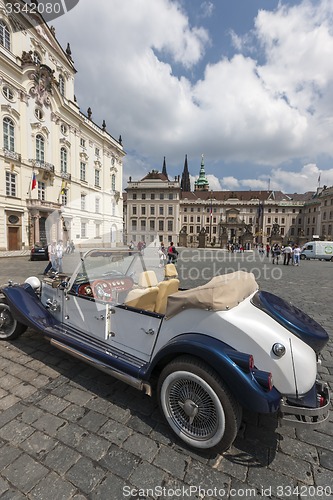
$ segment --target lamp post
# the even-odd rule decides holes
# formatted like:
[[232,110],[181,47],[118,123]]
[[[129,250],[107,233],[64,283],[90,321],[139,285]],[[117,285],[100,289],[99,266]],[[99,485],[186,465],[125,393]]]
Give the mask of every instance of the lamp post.
[[210,217],[209,234],[209,241],[211,244],[212,236],[212,216],[213,218],[212,209],[212,199],[213,201],[212,195],[212,191],[210,191]]

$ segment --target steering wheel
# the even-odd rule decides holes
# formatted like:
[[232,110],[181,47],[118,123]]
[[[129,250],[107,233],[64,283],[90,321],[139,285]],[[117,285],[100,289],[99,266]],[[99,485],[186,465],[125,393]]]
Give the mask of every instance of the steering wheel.
[[93,296],[97,299],[101,300],[110,301],[112,300],[112,287],[110,283],[104,280],[97,280],[92,283],[92,290]]

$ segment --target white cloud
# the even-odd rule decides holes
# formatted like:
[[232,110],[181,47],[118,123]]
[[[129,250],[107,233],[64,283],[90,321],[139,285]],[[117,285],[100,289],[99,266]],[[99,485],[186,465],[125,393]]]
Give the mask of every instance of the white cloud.
[[214,4],[210,1],[205,1],[200,4],[201,13],[202,17],[205,18],[210,17],[214,14],[213,13],[215,7]]
[[333,169],[320,170],[316,164],[306,164],[298,171],[293,171],[280,168],[272,169],[270,173],[260,176],[256,179],[250,178],[238,179],[234,177],[223,177],[220,181],[223,189],[231,190],[235,189],[240,190],[246,190],[250,189],[255,190],[279,190],[288,193],[301,193],[309,191],[315,191],[318,186],[318,180],[320,176],[320,185],[333,185]]
[[[281,5],[274,12],[260,11],[255,21],[255,29],[242,40],[237,33],[233,35],[239,52],[229,59],[224,58],[208,65],[201,80],[189,81],[187,71],[190,67],[193,71],[201,61],[212,35],[202,27],[191,27],[186,13],[177,2],[166,0],[136,0],[134,9],[132,0],[112,0],[92,3],[87,0],[80,0],[78,6],[55,23],[63,45],[70,40],[74,60],[79,71],[76,84],[78,100],[83,109],[92,108],[94,120],[98,123],[105,119],[110,133],[116,137],[122,134],[125,149],[137,152],[141,158],[147,158],[149,170],[166,155],[171,164],[179,163],[185,152],[200,158],[202,151],[217,163],[223,158],[224,163],[236,161],[265,166],[278,166],[295,159],[314,159],[323,154],[333,157],[333,67],[331,60],[333,49],[333,3],[329,0],[319,0],[313,4],[305,0],[292,8]],[[242,53],[250,40],[260,42],[265,58],[260,64],[252,57],[247,57]],[[292,186],[293,175],[285,176],[280,166],[271,177],[271,182]],[[212,2],[204,2],[210,12],[214,6]],[[176,65],[178,73],[184,68],[182,77],[174,75]],[[266,183],[266,178],[250,182]],[[297,184],[295,178],[295,189],[300,190],[302,184]]]

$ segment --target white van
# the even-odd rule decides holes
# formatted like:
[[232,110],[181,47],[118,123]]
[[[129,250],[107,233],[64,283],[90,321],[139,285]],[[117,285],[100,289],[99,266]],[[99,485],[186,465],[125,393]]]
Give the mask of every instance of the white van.
[[308,242],[303,246],[300,257],[302,259],[320,259],[329,261],[333,261],[333,241],[311,241],[313,242]]

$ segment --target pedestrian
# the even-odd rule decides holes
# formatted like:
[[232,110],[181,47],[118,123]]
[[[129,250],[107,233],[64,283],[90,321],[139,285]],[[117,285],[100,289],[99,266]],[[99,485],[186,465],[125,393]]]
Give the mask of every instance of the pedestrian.
[[70,240],[67,240],[66,244],[66,248],[65,253],[67,254],[71,253],[71,247]]
[[284,247],[283,252],[282,252],[284,257],[283,264],[288,266],[291,260],[292,254],[292,249],[290,245],[288,243],[287,246]]
[[74,240],[71,240],[70,245],[70,253],[74,253],[75,249],[75,245],[73,241]]
[[299,245],[298,244],[294,246],[293,252],[293,256],[294,264],[295,266],[299,266],[300,261],[301,249]]
[[178,252],[175,247],[173,241],[171,241],[167,251],[168,263],[176,263],[177,261],[178,256]]
[[52,272],[57,272],[57,268],[56,249],[56,241],[54,241],[48,245],[48,255],[49,261],[43,273],[44,276],[47,275],[50,270],[54,271]]
[[128,245],[129,249],[129,255],[131,256],[133,252],[134,248],[134,242],[131,240],[130,244]]
[[272,263],[275,264],[275,262],[278,266],[279,262],[279,258],[281,253],[281,249],[278,243],[276,243],[273,247],[273,256]]
[[270,246],[267,242],[266,247],[266,257],[269,258],[270,252]]
[[56,254],[58,271],[61,273],[63,272],[63,265],[62,261],[63,257],[63,244],[62,240],[59,240],[57,245],[56,248]]
[[162,241],[160,247],[158,251],[159,261],[159,267],[164,267],[164,266],[166,262],[166,256],[164,244]]

